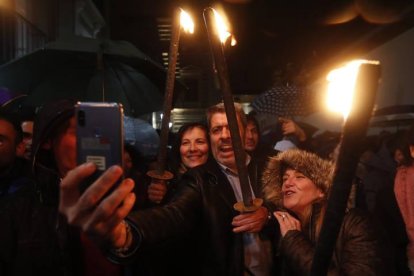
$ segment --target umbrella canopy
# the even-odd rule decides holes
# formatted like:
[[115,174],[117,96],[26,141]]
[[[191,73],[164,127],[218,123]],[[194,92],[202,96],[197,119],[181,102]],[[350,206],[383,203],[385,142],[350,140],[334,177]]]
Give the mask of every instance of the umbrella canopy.
[[394,105],[378,109],[375,111],[370,121],[369,130],[369,134],[378,133],[384,130],[397,131],[403,129],[407,129],[413,125],[414,125],[414,105]]
[[312,91],[306,88],[293,85],[288,86],[277,86],[272,88],[257,96],[251,104],[253,109],[260,114],[268,114],[282,117],[305,116],[317,110],[316,102],[316,98],[312,92]]
[[159,136],[155,129],[147,122],[141,119],[124,116],[124,132],[125,142],[134,146],[143,157],[153,158],[157,155],[160,141]]
[[56,99],[69,98],[82,101],[102,101],[122,103],[126,114],[136,116],[162,109],[164,87],[166,74],[162,66],[153,61],[128,42],[106,41],[101,41],[89,39],[83,39],[74,43],[56,42],[49,44],[44,48],[0,67],[0,86],[29,95],[24,104],[37,106]]

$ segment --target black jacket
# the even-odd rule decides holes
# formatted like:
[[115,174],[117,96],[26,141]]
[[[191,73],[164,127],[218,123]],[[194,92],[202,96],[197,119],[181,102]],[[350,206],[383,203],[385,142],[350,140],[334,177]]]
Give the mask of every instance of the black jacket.
[[[338,236],[331,263],[327,275],[391,275],[382,262],[383,259],[380,248],[380,242],[373,226],[365,215],[356,209],[351,209],[345,216]],[[277,275],[308,275],[311,268],[312,261],[315,250],[315,238],[313,233],[315,232],[315,225],[311,225],[302,231],[292,230],[287,232],[285,236],[281,239],[280,253],[283,259],[284,272]]]
[[[151,210],[134,212],[128,217],[137,228],[142,240],[138,252],[143,251],[147,248],[165,245],[172,239],[178,239],[192,234],[196,243],[192,248],[193,260],[192,266],[198,269],[197,275],[243,275],[244,263],[242,234],[233,234],[232,219],[239,213],[233,209],[236,199],[232,187],[218,165],[213,159],[205,164],[188,171],[182,178],[173,201],[161,208],[156,208]],[[259,183],[261,170],[259,165],[252,161],[248,167],[252,188],[257,198],[261,196],[261,187]],[[262,238],[267,238],[263,233]]]
[[9,183],[7,191],[0,199],[0,275],[64,275],[64,252],[59,249],[59,242],[57,234],[58,219],[57,207],[42,204],[39,199],[37,191],[35,188],[34,182],[28,172],[29,164],[24,160],[18,160],[13,171],[17,172]]

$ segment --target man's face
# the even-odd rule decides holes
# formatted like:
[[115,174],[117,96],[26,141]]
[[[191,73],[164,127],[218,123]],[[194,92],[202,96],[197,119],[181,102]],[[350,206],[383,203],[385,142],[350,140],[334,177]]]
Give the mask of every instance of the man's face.
[[17,134],[12,124],[5,120],[0,119],[0,173],[9,168],[13,163],[16,157],[16,149],[17,145],[16,142],[16,138]]
[[250,152],[254,151],[257,146],[259,138],[258,130],[254,122],[248,121],[246,128],[245,141],[245,150],[249,152]]
[[31,149],[32,145],[33,131],[33,121],[23,121],[21,125],[23,133],[23,141],[25,146],[25,150],[24,151],[23,156],[28,159],[30,158]]
[[[213,157],[220,163],[228,167],[233,170],[236,170],[236,166],[234,154],[232,146],[231,138],[227,120],[225,113],[216,113],[211,116],[210,122],[210,135],[211,149]],[[240,135],[242,142],[244,141],[244,129],[242,125],[238,120]]]
[[68,171],[74,169],[76,166],[76,122],[75,117],[71,117],[68,128],[58,135],[53,141],[52,148],[53,146],[53,152],[58,169],[61,177],[64,177]]

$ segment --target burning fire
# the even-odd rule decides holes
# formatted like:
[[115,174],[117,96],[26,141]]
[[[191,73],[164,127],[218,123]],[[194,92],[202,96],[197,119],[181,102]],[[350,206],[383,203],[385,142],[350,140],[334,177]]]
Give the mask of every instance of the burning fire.
[[228,22],[225,18],[225,17],[220,15],[215,9],[213,9],[215,20],[217,33],[218,33],[220,40],[223,43],[221,44],[225,44],[228,38],[231,38],[231,46],[235,46],[237,43],[236,39],[235,38],[231,33],[229,30],[229,24],[226,22]]
[[360,60],[355,60],[348,63],[343,67],[332,70],[327,76],[328,85],[327,98],[327,102],[328,108],[332,111],[337,112],[341,112],[345,121],[350,111],[352,107],[352,103],[353,99],[355,86],[359,70],[360,65],[366,63],[379,63],[374,61]]
[[182,27],[185,32],[188,32],[192,34],[194,33],[194,23],[190,15],[182,9],[181,8],[180,19],[180,23]]

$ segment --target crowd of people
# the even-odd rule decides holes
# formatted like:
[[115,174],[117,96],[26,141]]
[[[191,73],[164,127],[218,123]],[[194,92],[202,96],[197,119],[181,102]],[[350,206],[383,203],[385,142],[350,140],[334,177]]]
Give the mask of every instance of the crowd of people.
[[[279,118],[280,141],[270,144],[262,141],[260,126],[254,114],[246,115],[240,105],[235,104],[238,127],[246,155],[249,190],[253,199],[263,199],[262,203],[248,211],[239,213],[233,206],[238,202],[243,202],[245,196],[241,187],[226,112],[222,103],[209,107],[206,112],[206,123],[196,122],[183,125],[171,143],[167,168],[175,176],[169,180],[153,179],[146,174],[148,170],[158,168],[156,161],[145,159],[132,145],[125,145],[123,166],[113,166],[106,171],[81,194],[78,186],[97,170],[94,163],[76,164],[76,135],[75,102],[71,100],[61,100],[43,105],[31,119],[23,118],[5,109],[0,109],[0,275],[256,275],[305,275],[310,273],[315,250],[326,211],[335,172],[335,149],[338,145],[339,139],[331,139],[332,144],[315,140],[299,123],[289,119]],[[375,143],[368,143],[354,180],[354,187],[340,230],[328,269],[328,275],[414,275],[414,125],[408,132],[385,135]]]

